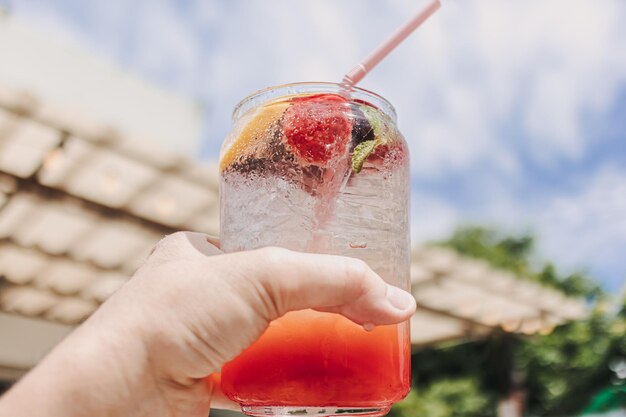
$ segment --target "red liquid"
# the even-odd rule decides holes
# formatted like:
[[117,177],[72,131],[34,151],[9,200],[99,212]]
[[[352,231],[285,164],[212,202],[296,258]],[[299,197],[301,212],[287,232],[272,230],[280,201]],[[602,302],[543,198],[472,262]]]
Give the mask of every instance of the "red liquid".
[[388,406],[406,396],[410,386],[410,346],[408,324],[381,326],[369,332],[340,315],[308,310],[290,313],[272,323],[262,337],[236,358],[222,368],[221,388],[228,397],[242,405],[253,406],[367,407]]

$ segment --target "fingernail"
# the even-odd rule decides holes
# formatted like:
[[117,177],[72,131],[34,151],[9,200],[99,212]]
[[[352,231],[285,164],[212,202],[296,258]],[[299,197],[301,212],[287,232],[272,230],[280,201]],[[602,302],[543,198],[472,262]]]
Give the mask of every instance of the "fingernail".
[[401,289],[391,285],[387,285],[387,291],[386,296],[391,305],[397,309],[404,311],[410,308],[414,303],[413,296],[409,293]]
[[370,332],[375,329],[375,325],[371,323],[366,323],[362,326],[365,331]]

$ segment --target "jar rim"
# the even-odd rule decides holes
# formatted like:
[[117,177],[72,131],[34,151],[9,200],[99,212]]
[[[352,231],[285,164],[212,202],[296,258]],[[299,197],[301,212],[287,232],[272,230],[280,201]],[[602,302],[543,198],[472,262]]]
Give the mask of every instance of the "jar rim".
[[344,95],[348,93],[351,101],[357,101],[364,102],[377,108],[383,112],[395,122],[397,118],[395,109],[389,101],[380,95],[369,90],[358,87],[351,87],[347,88],[341,84],[329,82],[295,82],[270,87],[256,91],[243,99],[236,105],[231,116],[234,122],[251,109],[271,100],[285,96],[301,94],[330,93],[334,93]]

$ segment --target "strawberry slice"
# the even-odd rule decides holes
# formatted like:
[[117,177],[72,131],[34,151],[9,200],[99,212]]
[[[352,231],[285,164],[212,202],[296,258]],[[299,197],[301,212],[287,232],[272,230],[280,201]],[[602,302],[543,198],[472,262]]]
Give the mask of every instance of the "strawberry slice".
[[282,123],[284,134],[288,144],[296,156],[308,163],[324,165],[333,158],[343,154],[350,142],[353,122],[349,116],[349,107],[345,98],[335,94],[321,94],[312,96],[300,97],[293,99],[292,104],[285,112]]

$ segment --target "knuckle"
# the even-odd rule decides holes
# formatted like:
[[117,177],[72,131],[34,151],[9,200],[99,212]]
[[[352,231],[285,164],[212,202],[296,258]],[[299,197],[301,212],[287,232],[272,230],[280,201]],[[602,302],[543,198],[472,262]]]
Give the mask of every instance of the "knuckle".
[[248,295],[247,299],[257,315],[269,321],[279,317],[284,310],[284,290],[280,276],[275,273],[278,269],[279,263],[284,262],[286,250],[281,248],[271,247],[265,247],[244,253],[236,254],[236,256],[245,256],[240,264],[245,266],[239,275],[239,284],[244,286],[239,288],[237,292]]
[[182,231],[178,231],[168,235],[167,235],[159,242],[157,246],[166,245],[173,245],[180,244],[183,240],[187,238],[187,237],[190,232]]
[[283,264],[286,260],[289,255],[290,251],[284,248],[269,246],[271,247],[265,247],[256,251],[261,261],[270,265],[271,266],[277,266]]
[[293,286],[290,279],[279,272],[289,260],[293,254],[290,250],[278,247],[267,247],[257,250],[259,259],[258,265],[261,265],[261,270],[258,271],[259,284],[261,289],[264,310],[268,312],[268,317],[278,317],[287,310]]
[[352,294],[359,296],[366,291],[366,278],[369,270],[369,266],[363,260],[354,258],[345,258],[343,266],[343,274],[346,285],[346,291]]
[[183,247],[183,243],[187,238],[189,232],[180,231],[167,235],[158,242],[157,243],[149,254],[148,259],[156,259],[167,260],[177,253],[178,248]]
[[370,269],[366,262],[360,259],[354,258],[347,258],[347,274],[352,278],[361,281],[366,277],[369,270]]

